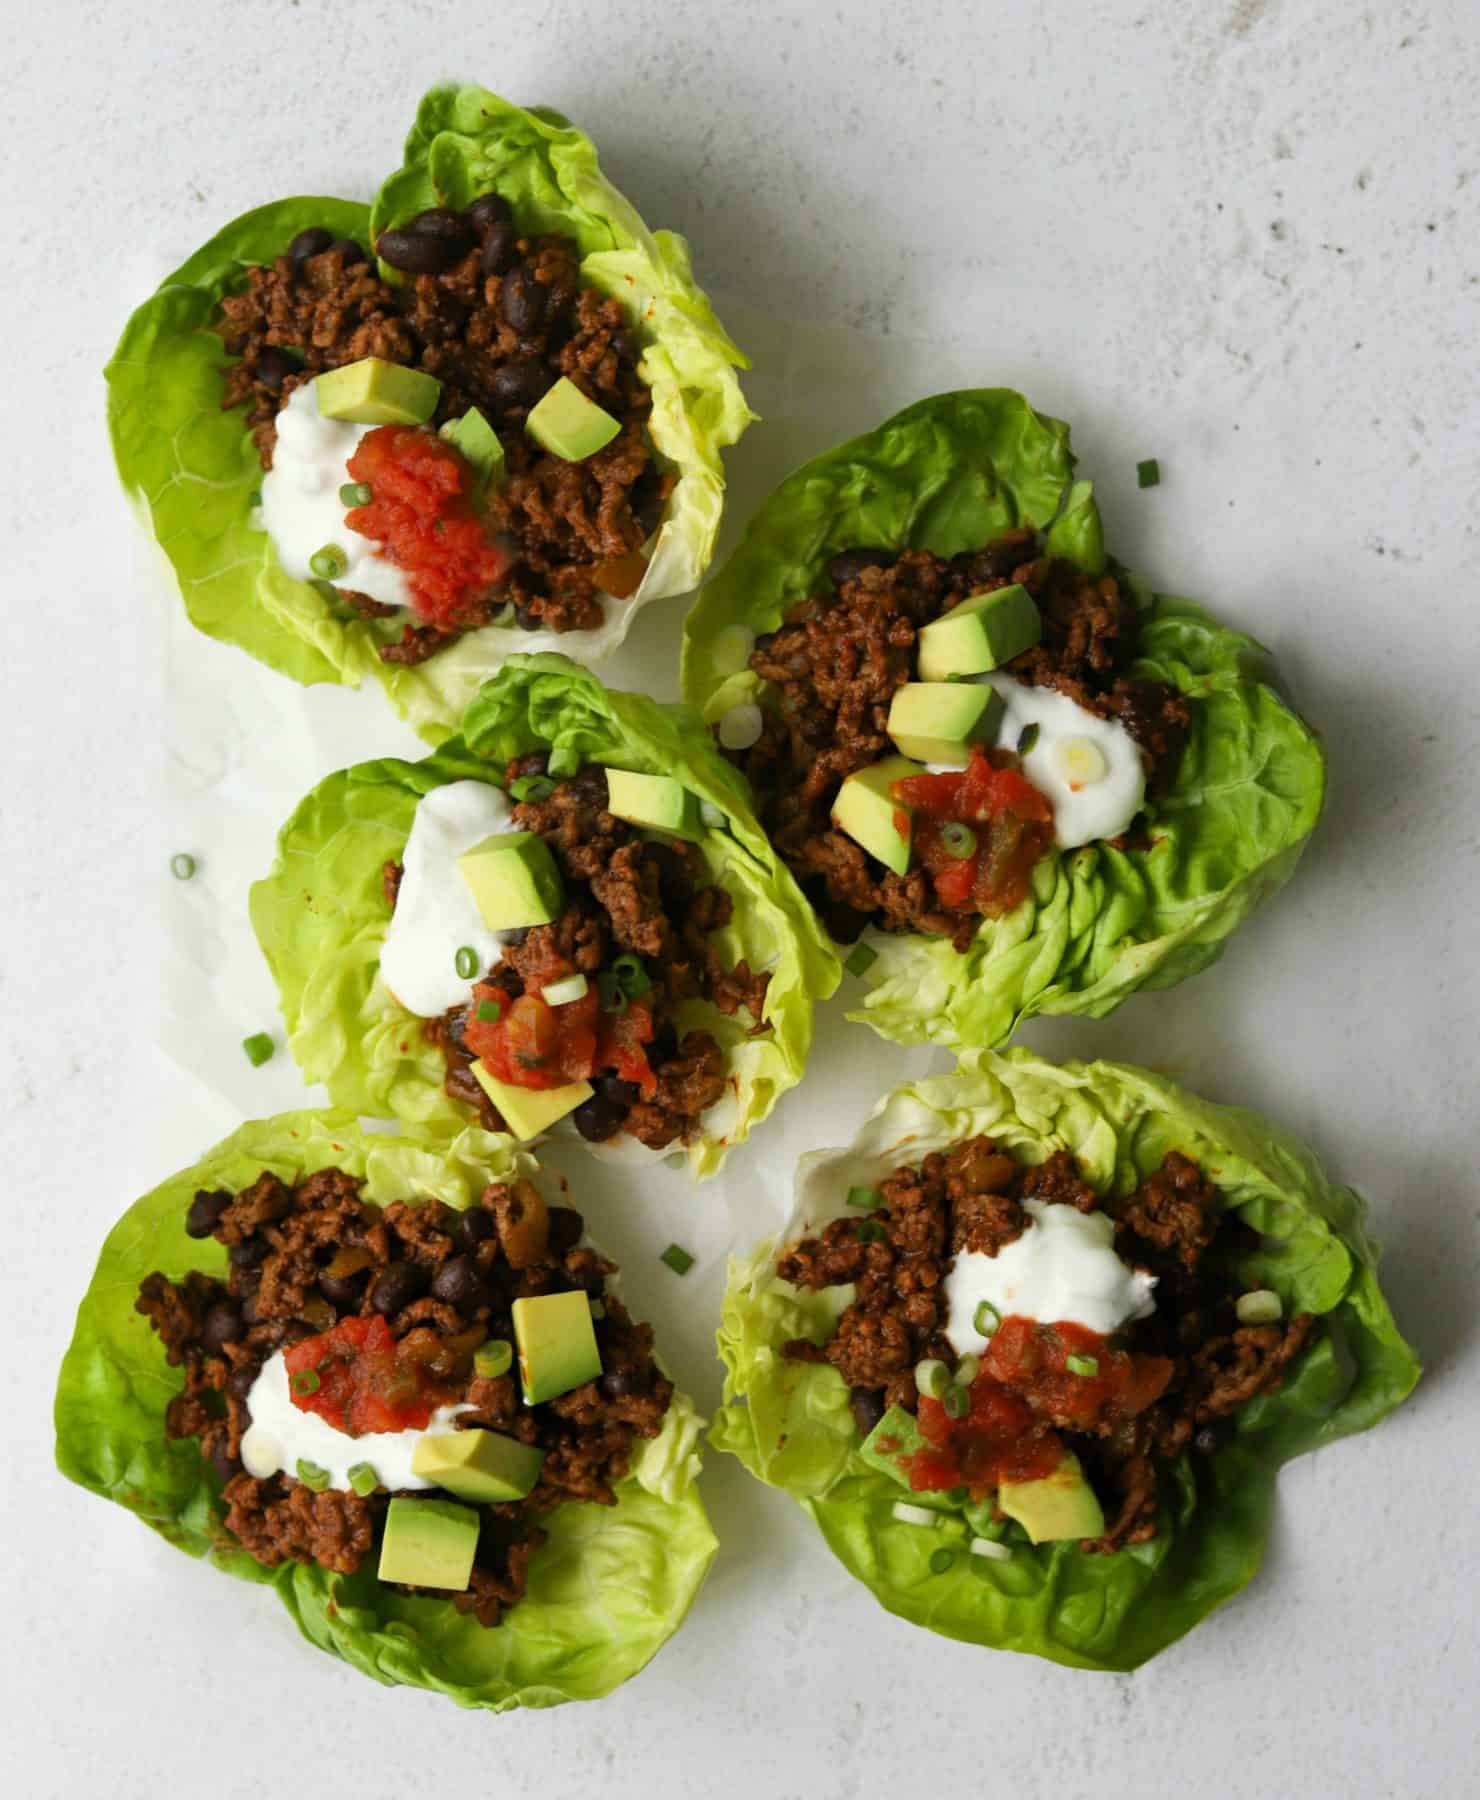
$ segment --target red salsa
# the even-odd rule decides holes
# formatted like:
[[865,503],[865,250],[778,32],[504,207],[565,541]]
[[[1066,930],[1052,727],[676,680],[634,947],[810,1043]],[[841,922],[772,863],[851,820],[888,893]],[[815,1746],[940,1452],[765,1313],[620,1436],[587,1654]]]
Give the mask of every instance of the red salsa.
[[380,544],[383,556],[406,572],[418,616],[433,626],[451,632],[486,622],[488,594],[506,577],[515,559],[514,552],[491,536],[474,500],[476,488],[472,467],[460,453],[425,428],[385,425],[366,433],[347,464],[349,476],[371,488],[371,501],[346,513],[348,527]]
[[301,1410],[316,1414],[350,1436],[425,1428],[437,1407],[457,1400],[459,1391],[439,1385],[423,1362],[404,1352],[383,1316],[343,1318],[328,1331],[299,1341],[284,1352],[292,1403]]
[[[580,999],[552,1007],[538,993],[526,993],[513,1000],[499,988],[481,983],[476,989],[464,1035],[468,1047],[495,1080],[527,1089],[547,1089],[590,1078],[597,1071],[613,1070],[618,1077],[636,1085],[644,1099],[656,1092],[656,1077],[648,1063],[644,1047],[655,1035],[651,1006],[639,999],[629,999],[621,1013],[604,1012],[594,983]],[[496,1019],[480,1019],[480,1007],[497,1007]]]
[[912,776],[891,785],[891,793],[914,811],[913,845],[915,858],[931,875],[942,907],[997,916],[1012,910],[1027,895],[1032,868],[1053,842],[1053,814],[1049,802],[1019,771],[1009,753],[987,750],[977,745],[965,770]]

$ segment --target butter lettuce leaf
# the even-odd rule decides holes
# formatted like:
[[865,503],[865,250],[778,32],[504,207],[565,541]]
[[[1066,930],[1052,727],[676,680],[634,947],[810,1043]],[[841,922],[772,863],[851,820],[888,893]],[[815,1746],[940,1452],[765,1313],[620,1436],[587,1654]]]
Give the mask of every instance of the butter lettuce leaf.
[[[812,1515],[833,1551],[890,1611],[950,1637],[1095,1670],[1132,1670],[1176,1640],[1251,1580],[1263,1557],[1279,1465],[1296,1455],[1373,1425],[1405,1398],[1420,1375],[1417,1359],[1398,1331],[1376,1281],[1377,1252],[1357,1193],[1329,1181],[1308,1148],[1256,1114],[1208,1103],[1141,1069],[1107,1063],[1054,1065],[1019,1050],[966,1056],[953,1074],[903,1086],[885,1099],[848,1148],[803,1158],[784,1242],[846,1213],[846,1191],[973,1134],[987,1133],[1030,1162],[1066,1147],[1099,1192],[1125,1195],[1174,1148],[1194,1158],[1263,1242],[1240,1265],[1243,1279],[1279,1292],[1287,1311],[1321,1314],[1321,1334],[1293,1365],[1281,1389],[1244,1407],[1230,1441],[1211,1458],[1181,1459],[1166,1492],[1156,1538],[1108,1556],[1085,1555],[1076,1545],[1012,1543],[1009,1561],[970,1554],[966,1539],[979,1524],[939,1496],[940,1527],[905,1524],[892,1515],[904,1488],[864,1461],[844,1382],[831,1366],[788,1361],[781,1350],[791,1338],[825,1341],[848,1292],[803,1293],[776,1277],[772,1240],[732,1264],[717,1342],[726,1370],[724,1403],[711,1430],[711,1442],[739,1457],[757,1477],[792,1494]],[[950,1567],[931,1569],[933,1551],[951,1549]]]
[[[1193,727],[1173,785],[1148,805],[1145,841],[1052,852],[1037,865],[1030,893],[1010,915],[982,922],[966,953],[922,934],[868,934],[876,955],[861,1008],[849,1014],[894,1041],[970,1046],[1001,1044],[1034,1013],[1104,1016],[1133,991],[1171,986],[1215,961],[1238,924],[1289,877],[1322,808],[1325,762],[1316,738],[1264,679],[1265,653],[1253,639],[1223,627],[1192,601],[1155,592],[1117,567],[1143,611],[1135,675],[1166,681],[1188,697]],[[827,559],[849,546],[924,547],[948,557],[1024,522],[1046,530],[1049,548],[1094,574],[1107,567],[1101,522],[1089,482],[1076,481],[1067,425],[1036,413],[1022,396],[1004,389],[949,393],[925,400],[796,470],[757,510],[736,550],[704,588],[685,625],[683,693],[713,722],[738,701],[767,699],[758,677],[731,667],[731,626],[766,633],[821,583]]]
[[142,1278],[155,1269],[177,1278],[192,1268],[223,1273],[226,1251],[212,1240],[193,1241],[183,1232],[186,1209],[197,1188],[242,1187],[267,1168],[288,1181],[331,1165],[363,1177],[372,1203],[425,1195],[459,1208],[474,1203],[487,1181],[538,1173],[534,1160],[505,1137],[471,1129],[453,1133],[365,1134],[348,1112],[300,1112],[246,1124],[199,1160],[131,1205],[106,1239],[59,1376],[55,1406],[57,1465],[71,1480],[125,1506],[176,1546],[236,1576],[273,1587],[306,1639],[380,1681],[440,1691],[461,1705],[497,1711],[600,1697],[639,1671],[681,1624],[718,1546],[695,1487],[697,1419],[686,1396],[677,1395],[660,1437],[645,1444],[613,1507],[568,1504],[550,1516],[549,1541],[530,1562],[528,1594],[497,1629],[485,1629],[443,1600],[397,1594],[376,1582],[372,1563],[350,1578],[315,1567],[262,1568],[224,1532],[219,1481],[192,1440],[168,1439],[164,1412],[182,1383],[149,1325],[132,1307]]
[[[692,590],[709,564],[723,506],[722,449],[737,440],[751,419],[736,373],[747,365],[694,280],[686,241],[671,232],[652,232],[601,172],[592,140],[553,112],[521,109],[476,86],[435,87],[420,103],[401,168],[387,179],[372,208],[331,198],[294,198],[262,207],[234,221],[171,275],[131,317],[107,369],[109,428],[120,478],[171,565],[192,623],[301,682],[379,680],[399,712],[434,745],[454,733],[467,702],[508,653],[558,648],[582,661],[597,662],[620,644],[639,605]],[[652,389],[651,441],[675,478],[641,587],[631,599],[613,604],[600,630],[560,635],[489,625],[418,667],[387,665],[376,653],[389,627],[347,616],[312,586],[284,574],[266,534],[255,526],[252,500],[263,476],[241,409],[220,410],[228,357],[209,326],[224,295],[239,286],[247,266],[272,260],[304,228],[318,224],[368,245],[381,231],[434,204],[464,205],[494,185],[510,200],[521,227],[573,236],[581,250],[583,279],[624,303],[642,348],[641,373]]]
[[461,779],[501,779],[509,757],[556,745],[603,765],[674,776],[722,822],[705,826],[697,841],[711,877],[733,897],[733,919],[711,938],[722,959],[772,971],[766,998],[767,1032],[751,1037],[744,1022],[697,1003],[681,1024],[709,1030],[727,1048],[731,1091],[706,1117],[707,1131],[687,1148],[693,1174],[707,1176],[801,1077],[812,1039],[814,1002],[835,991],[840,973],[835,953],[754,818],[744,782],[716,752],[703,725],[688,709],[609,689],[563,656],[514,656],[469,708],[462,736],[419,763],[383,758],[329,776],[305,798],[282,830],[273,870],[250,891],[253,928],[276,979],[290,1047],[308,1082],[325,1082],[332,1100],[364,1114],[451,1125],[467,1119],[467,1111],[444,1094],[442,1055],[424,1039],[421,1021],[398,1004],[379,978],[379,952],[391,913],[380,885],[384,863],[400,857],[420,798],[436,786]]

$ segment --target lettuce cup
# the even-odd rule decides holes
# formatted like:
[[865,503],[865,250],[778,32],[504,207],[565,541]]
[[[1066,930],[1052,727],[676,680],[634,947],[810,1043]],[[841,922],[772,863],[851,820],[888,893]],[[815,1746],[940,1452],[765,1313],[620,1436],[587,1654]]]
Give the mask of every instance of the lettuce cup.
[[422,1687],[489,1711],[599,1697],[641,1669],[682,1622],[717,1548],[696,1488],[700,1421],[655,1360],[650,1326],[632,1321],[617,1294],[615,1267],[589,1244],[575,1197],[508,1138],[482,1132],[365,1134],[349,1113],[301,1112],[250,1123],[131,1206],[107,1238],[60,1374],[56,1398],[57,1464],[70,1479],[127,1507],[175,1545],[240,1578],[272,1586],[307,1640],[385,1684]]
[[689,710],[608,689],[561,656],[514,657],[468,709],[461,737],[419,763],[379,760],[331,775],[305,799],[281,832],[274,869],[250,893],[253,925],[276,980],[290,1047],[306,1078],[361,1114],[506,1129],[527,1142],[554,1131],[609,1155],[686,1159],[696,1176],[708,1175],[802,1074],[811,1040],[813,1003],[836,988],[840,968],[812,913],[756,823],[742,784]]
[[793,1214],[781,1235],[732,1265],[718,1342],[726,1370],[725,1402],[710,1435],[761,1479],[790,1493],[813,1516],[830,1548],[890,1612],[956,1639],[1090,1669],[1131,1670],[1173,1642],[1251,1580],[1264,1553],[1279,1466],[1293,1456],[1374,1424],[1408,1395],[1420,1371],[1379,1290],[1361,1199],[1329,1181],[1306,1148],[1255,1114],[1209,1104],[1140,1069],[1106,1063],[1052,1065],[1020,1050],[967,1056],[952,1075],[903,1086],[885,1099],[847,1149],[816,1152],[799,1165]]
[[1313,735],[1262,679],[1260,647],[1185,600],[1154,592],[1106,558],[1090,484],[1075,481],[1067,425],[1036,413],[1021,395],[997,388],[931,397],[798,469],[758,509],[733,555],[705,586],[685,625],[683,688],[752,785],[759,818],[836,941],[857,946],[846,966],[868,982],[858,1017],[895,1041],[994,1046],[1032,1013],[1104,1015],[1137,988],[1170,986],[1214,961],[1240,920],[1289,876],[1322,806],[1325,764]]
[[582,662],[598,662],[622,641],[638,606],[692,589],[709,563],[725,487],[720,455],[751,419],[734,372],[745,363],[694,282],[684,239],[649,229],[602,173],[591,140],[552,111],[526,111],[475,86],[439,86],[421,101],[402,164],[368,207],[334,199],[290,198],[244,214],[194,255],[131,318],[107,370],[110,431],[120,477],[172,565],[191,622],[301,682],[380,680],[398,710],[433,744],[451,735],[474,692],[511,651],[558,648]]

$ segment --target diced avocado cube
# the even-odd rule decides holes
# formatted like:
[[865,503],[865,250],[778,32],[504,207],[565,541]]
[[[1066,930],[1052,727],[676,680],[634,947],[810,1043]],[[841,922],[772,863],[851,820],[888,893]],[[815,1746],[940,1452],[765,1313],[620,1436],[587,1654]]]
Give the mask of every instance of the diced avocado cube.
[[1042,621],[1034,600],[1021,585],[1013,585],[970,597],[919,632],[917,666],[921,681],[944,682],[955,676],[968,676],[992,670],[1039,642]]
[[314,378],[320,416],[355,423],[412,425],[427,422],[435,412],[441,389],[440,381],[426,373],[374,357],[367,357]]
[[992,687],[982,684],[950,684],[938,682],[909,683],[895,691],[887,723],[889,735],[902,754],[922,762],[963,768],[969,763],[972,744],[994,742],[1006,704]]
[[442,425],[439,436],[462,454],[475,471],[477,494],[482,495],[490,487],[500,487],[504,476],[505,462],[503,448],[494,430],[480,411],[474,407],[457,419]]
[[521,1088],[498,1080],[491,1076],[480,1060],[471,1064],[472,1073],[503,1118],[510,1133],[522,1142],[532,1140],[593,1096],[594,1090],[588,1081],[581,1081],[545,1089]]
[[675,835],[695,835],[696,811],[691,794],[675,777],[607,769],[608,796],[607,809],[613,816],[638,826]]
[[526,431],[542,447],[561,459],[571,462],[584,461],[618,436],[621,427],[617,420],[585,396],[569,378],[562,376],[530,411],[526,421]]
[[450,1501],[395,1496],[390,1501],[386,1512],[378,1571],[380,1581],[463,1592],[469,1584],[480,1531],[478,1512]]
[[412,1455],[412,1473],[469,1502],[494,1504],[522,1499],[536,1486],[545,1452],[502,1434],[477,1427],[421,1437]]
[[602,1371],[588,1296],[581,1290],[517,1298],[511,1308],[525,1402],[531,1406],[552,1399],[599,1378]]
[[1022,1483],[1003,1481],[998,1488],[997,1504],[1000,1511],[1023,1526],[1034,1544],[1103,1536],[1105,1525],[1102,1508],[1075,1455],[1066,1451],[1060,1465],[1048,1476]]
[[903,1465],[922,1446],[923,1440],[915,1417],[902,1407],[890,1406],[860,1447],[860,1455],[873,1467],[888,1475],[905,1487],[910,1486],[908,1471]]
[[563,881],[548,844],[537,834],[526,830],[491,835],[461,854],[457,866],[477,902],[484,924],[491,930],[511,930],[549,923],[558,917],[564,904]]
[[888,868],[902,876],[908,872],[913,824],[909,809],[889,793],[890,783],[925,772],[920,764],[903,757],[893,757],[850,775],[844,782],[832,810],[833,823]]

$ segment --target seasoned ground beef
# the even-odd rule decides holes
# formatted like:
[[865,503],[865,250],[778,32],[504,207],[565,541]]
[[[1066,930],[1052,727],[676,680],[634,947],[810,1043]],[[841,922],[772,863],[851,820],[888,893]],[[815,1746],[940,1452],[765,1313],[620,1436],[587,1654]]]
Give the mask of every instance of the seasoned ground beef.
[[924,550],[844,552],[827,565],[831,591],[813,595],[792,609],[781,628],[757,644],[749,664],[771,687],[761,737],[737,758],[755,792],[763,824],[835,938],[851,942],[870,922],[883,929],[946,936],[964,951],[978,919],[942,904],[929,871],[916,866],[905,877],[886,870],[830,822],[832,806],[845,777],[895,752],[886,728],[895,690],[914,678],[917,632],[970,595],[1018,583],[1032,594],[1042,617],[1042,642],[1005,665],[1008,672],[1026,683],[1058,689],[1095,714],[1122,722],[1141,748],[1153,792],[1173,777],[1190,721],[1185,702],[1171,686],[1129,676],[1139,630],[1136,607],[1113,574],[1092,578],[1068,561],[1045,557],[1031,528],[1010,530],[981,550],[944,559]]
[[[596,628],[603,620],[600,590],[621,597],[634,589],[642,571],[631,560],[656,527],[674,478],[657,464],[646,434],[651,395],[636,370],[641,348],[617,302],[581,284],[578,246],[563,236],[519,235],[502,200],[488,194],[461,215],[438,209],[379,239],[379,255],[406,274],[399,286],[383,281],[361,245],[310,229],[272,262],[249,269],[243,290],[224,299],[216,329],[235,360],[226,377],[223,406],[243,407],[264,468],[271,468],[278,412],[296,387],[324,371],[370,356],[424,370],[442,383],[435,425],[477,408],[496,429],[505,455],[505,479],[484,498],[490,534],[506,534],[519,551],[512,572],[483,599],[468,628],[487,623],[511,603],[518,627],[561,632]],[[614,441],[581,462],[568,462],[540,448],[522,428],[530,410],[560,376],[568,377],[622,426]],[[458,632],[437,629],[410,616],[379,651],[388,663],[419,663],[457,639]],[[364,617],[385,619],[396,610],[347,591],[341,599]]]
[[[711,1032],[679,1025],[680,1009],[705,1001],[726,1016],[746,1015],[752,1035],[769,1029],[764,1012],[769,973],[752,971],[744,959],[729,967],[715,948],[711,936],[730,922],[733,901],[723,888],[708,883],[700,852],[680,840],[650,841],[608,811],[605,769],[594,764],[553,785],[546,776],[547,756],[541,751],[516,758],[506,769],[510,784],[532,777],[550,791],[515,804],[512,828],[538,833],[549,844],[564,880],[565,907],[556,921],[516,934],[468,1000],[425,1026],[446,1061],[445,1092],[475,1109],[488,1129],[501,1129],[502,1119],[471,1070],[479,1051],[467,1038],[481,997],[506,1014],[514,1001],[572,974],[583,974],[601,994],[603,1008],[622,1004],[611,988],[610,967],[623,952],[640,959],[647,985],[638,997],[652,1026],[641,1053],[657,1084],[649,1094],[609,1061],[589,1073],[597,1092],[571,1116],[589,1141],[602,1141],[625,1131],[654,1150],[686,1142],[697,1133],[701,1116],[726,1091],[728,1058]],[[399,865],[390,863],[382,880],[392,910],[399,883]]]
[[[1156,1311],[1116,1336],[1114,1347],[1169,1360],[1172,1374],[1158,1400],[1132,1417],[1107,1410],[1090,1432],[1049,1412],[1043,1418],[1077,1454],[1105,1505],[1106,1533],[1083,1547],[1106,1552],[1155,1536],[1160,1474],[1190,1445],[1205,1455],[1220,1447],[1227,1422],[1250,1398],[1279,1388],[1285,1369],[1310,1341],[1315,1319],[1306,1313],[1276,1324],[1239,1325],[1235,1258],[1258,1242],[1187,1156],[1173,1152],[1127,1199],[1102,1203],[1115,1219],[1118,1252],[1124,1260],[1157,1276]],[[956,1252],[996,1254],[1030,1227],[1023,1201],[1070,1205],[1089,1213],[1103,1205],[1063,1150],[1034,1167],[1023,1166],[987,1137],[978,1137],[893,1172],[881,1185],[877,1210],[834,1220],[817,1235],[790,1245],[776,1261],[782,1278],[808,1291],[852,1283],[857,1290],[825,1345],[799,1339],[784,1347],[792,1359],[831,1363],[850,1387],[856,1423],[865,1435],[891,1405],[917,1410],[916,1364],[937,1357],[953,1370],[959,1361],[944,1333],[946,1303],[943,1285]]]
[[[458,1416],[458,1426],[490,1428],[545,1451],[537,1487],[522,1501],[485,1507],[472,1583],[452,1604],[490,1627],[523,1595],[528,1561],[545,1539],[539,1520],[565,1500],[613,1505],[615,1485],[628,1471],[635,1440],[657,1435],[674,1390],[653,1361],[651,1327],[634,1321],[606,1285],[614,1266],[581,1242],[584,1221],[574,1209],[548,1206],[531,1183],[491,1184],[478,1204],[461,1213],[433,1199],[372,1207],[360,1198],[360,1181],[331,1167],[289,1186],[270,1172],[239,1193],[201,1191],[191,1203],[185,1228],[193,1238],[213,1237],[229,1251],[225,1280],[192,1271],[176,1282],[157,1272],[144,1279],[137,1303],[186,1381],[166,1413],[171,1438],[195,1437],[223,1483],[226,1530],[269,1569],[289,1560],[353,1574],[369,1556],[390,1495],[314,1488],[286,1473],[255,1479],[241,1465],[241,1442],[250,1421],[247,1399],[262,1366],[273,1354],[352,1317],[385,1319],[397,1343],[473,1409]],[[523,1405],[515,1373],[485,1379],[474,1369],[474,1351],[487,1340],[513,1341],[510,1307],[519,1297],[576,1289],[602,1303],[595,1325],[603,1376],[540,1406]]]

